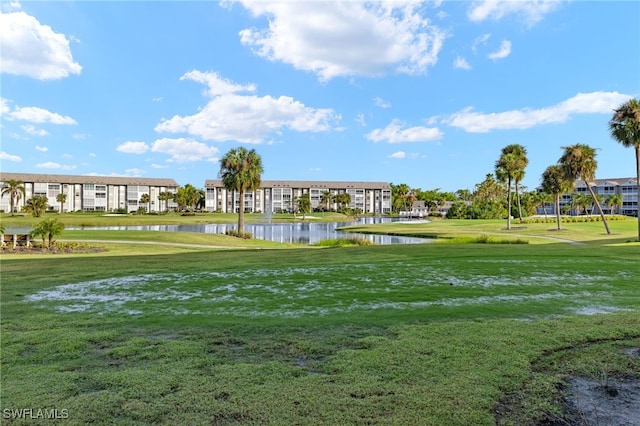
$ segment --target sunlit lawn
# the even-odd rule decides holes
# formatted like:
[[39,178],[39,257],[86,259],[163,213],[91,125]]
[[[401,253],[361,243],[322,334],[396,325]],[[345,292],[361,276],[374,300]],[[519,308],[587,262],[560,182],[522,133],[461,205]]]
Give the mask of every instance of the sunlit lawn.
[[[1,410],[23,408],[68,410],[67,424],[431,424],[435,425],[528,424],[561,418],[559,384],[568,373],[590,376],[640,375],[639,361],[623,356],[622,349],[640,346],[640,244],[577,246],[559,242],[541,245],[436,244],[339,248],[283,248],[279,250],[178,248],[147,246],[153,255],[142,255],[145,245],[104,244],[111,252],[67,257],[1,255],[2,375]],[[585,224],[583,241],[601,240],[600,230]],[[487,232],[498,223],[484,223],[477,231]],[[130,234],[135,239],[171,233]],[[217,245],[208,239],[197,244]],[[567,231],[575,239],[581,232]],[[558,357],[569,349],[571,356]]]

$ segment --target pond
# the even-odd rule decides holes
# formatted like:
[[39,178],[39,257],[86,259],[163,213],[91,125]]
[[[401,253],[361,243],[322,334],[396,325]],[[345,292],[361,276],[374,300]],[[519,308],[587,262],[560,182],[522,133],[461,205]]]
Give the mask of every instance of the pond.
[[[343,232],[336,229],[345,226],[388,222],[397,221],[408,221],[404,219],[380,218],[369,217],[350,222],[307,222],[285,223],[245,223],[245,231],[251,233],[254,238],[284,243],[313,244],[325,239],[354,238],[365,239],[379,245],[402,244],[417,244],[432,241],[431,239],[385,235],[371,235]],[[96,227],[68,228],[66,229],[103,230],[135,230],[173,232],[194,232],[223,234],[228,230],[237,229],[237,224],[183,224],[179,225],[146,225],[124,226]]]

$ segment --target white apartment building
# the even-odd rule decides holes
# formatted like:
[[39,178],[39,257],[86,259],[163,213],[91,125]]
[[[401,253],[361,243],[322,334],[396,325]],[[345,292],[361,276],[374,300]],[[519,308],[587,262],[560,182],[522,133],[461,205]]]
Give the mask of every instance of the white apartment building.
[[[385,214],[391,212],[391,187],[389,183],[381,182],[350,182],[328,181],[297,181],[263,180],[259,189],[255,191],[246,191],[242,204],[236,191],[227,191],[221,180],[205,180],[206,200],[206,210],[212,212],[238,212],[241,204],[245,212],[277,213],[283,211],[292,211],[295,207],[296,199],[304,194],[309,193],[312,209],[324,206],[322,202],[323,194],[327,192],[334,196],[345,192],[350,195],[351,201],[349,208],[360,209],[363,213],[376,214]],[[329,209],[337,209],[338,205],[335,201],[329,205]]]
[[[179,185],[173,179],[153,178],[92,176],[15,173],[0,173],[0,187],[4,188],[4,183],[10,180],[21,181],[25,189],[25,196],[21,195],[14,207],[19,212],[24,205],[26,201],[34,196],[47,196],[49,209],[65,212],[78,211],[102,211],[106,212],[124,209],[128,212],[132,212],[142,208],[149,212],[157,212],[178,208],[174,201],[163,201],[159,199],[160,193],[165,192],[175,193]],[[10,212],[10,198],[8,194],[3,194],[0,199],[0,210]],[[61,204],[56,198],[61,192],[67,195],[65,202]],[[141,203],[142,194],[149,194],[149,203]]]
[[[594,192],[602,197],[603,201],[601,206],[605,214],[619,214],[631,216],[637,216],[638,212],[638,199],[637,192],[638,184],[636,178],[621,178],[617,179],[596,179],[589,183]],[[563,211],[571,206],[572,202],[572,193],[565,193],[560,198],[560,210]],[[623,203],[621,207],[613,207],[606,205],[606,201],[609,196],[618,194],[622,199]],[[590,194],[588,188],[584,181],[578,181],[573,192]],[[555,214],[555,208],[552,203],[551,205],[547,205],[546,210],[548,214]],[[576,214],[577,209],[573,206],[571,213]],[[538,208],[538,213],[543,213],[541,208]]]

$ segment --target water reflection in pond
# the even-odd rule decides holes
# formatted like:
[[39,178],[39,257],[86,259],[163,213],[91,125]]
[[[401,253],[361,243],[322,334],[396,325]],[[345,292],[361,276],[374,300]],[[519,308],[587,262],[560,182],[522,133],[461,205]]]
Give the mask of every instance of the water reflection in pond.
[[[395,220],[388,218],[363,218],[357,221],[349,222],[307,222],[285,223],[245,223],[245,231],[251,233],[254,238],[284,243],[314,244],[322,240],[344,238],[356,238],[369,240],[375,244],[385,245],[394,244],[415,244],[429,242],[429,239],[384,235],[368,235],[338,231],[336,228],[353,225],[389,222]],[[85,227],[80,229],[119,230],[136,230],[174,232],[194,232],[223,234],[228,230],[237,229],[237,224],[181,224],[179,225],[146,225],[99,227]]]

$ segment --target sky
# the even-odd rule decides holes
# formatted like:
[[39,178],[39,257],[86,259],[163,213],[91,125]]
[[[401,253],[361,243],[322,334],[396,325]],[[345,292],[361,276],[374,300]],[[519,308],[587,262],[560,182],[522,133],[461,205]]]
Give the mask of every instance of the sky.
[[317,1],[46,1],[1,1],[0,6],[0,170],[7,172],[168,178],[203,189],[206,179],[217,179],[222,155],[235,148],[255,149],[263,160],[263,180],[373,181],[408,184],[413,189],[471,190],[493,170],[503,146],[519,143],[526,148],[529,162],[523,183],[529,190],[535,189],[545,168],[557,162],[564,146],[581,143],[597,148],[597,178],[635,177],[635,155],[610,137],[607,125],[616,106],[640,95],[640,1],[430,1],[339,2]]

